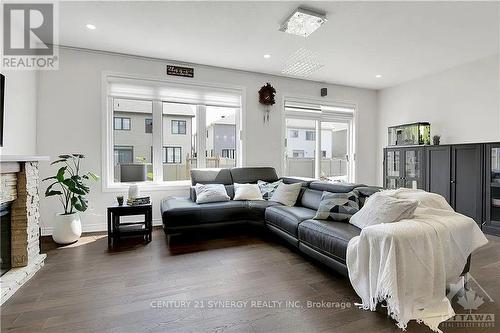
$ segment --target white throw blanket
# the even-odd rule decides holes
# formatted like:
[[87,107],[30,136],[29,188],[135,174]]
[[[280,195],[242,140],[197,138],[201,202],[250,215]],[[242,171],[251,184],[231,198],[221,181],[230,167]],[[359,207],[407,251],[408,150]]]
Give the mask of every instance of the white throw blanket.
[[398,327],[405,329],[409,321],[413,319],[426,324],[433,330],[439,332],[438,325],[455,314],[446,295],[446,284],[457,282],[469,256],[472,252],[488,242],[479,227],[472,219],[453,211],[442,196],[419,190],[399,189],[384,192],[393,197],[418,200],[419,204],[412,219],[407,219],[392,223],[375,225],[364,228],[359,236],[352,238],[348,245],[346,260],[350,279],[353,287],[362,300],[362,309],[374,311],[378,302],[386,300],[389,315],[396,320]]

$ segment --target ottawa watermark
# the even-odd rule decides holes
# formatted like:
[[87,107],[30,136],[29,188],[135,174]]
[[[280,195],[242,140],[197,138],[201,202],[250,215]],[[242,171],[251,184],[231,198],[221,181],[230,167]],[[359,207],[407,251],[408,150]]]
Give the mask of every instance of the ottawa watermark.
[[1,57],[1,66],[2,70],[54,70],[58,69],[58,48],[53,46],[58,44],[58,7],[57,2],[10,2],[2,1],[3,39]]
[[450,289],[447,296],[454,306],[456,314],[451,318],[445,322],[442,323],[442,327],[447,328],[453,327],[456,328],[490,328],[495,327],[495,314],[483,310],[488,303],[495,303],[492,298],[470,273],[466,273],[458,283],[450,285]]

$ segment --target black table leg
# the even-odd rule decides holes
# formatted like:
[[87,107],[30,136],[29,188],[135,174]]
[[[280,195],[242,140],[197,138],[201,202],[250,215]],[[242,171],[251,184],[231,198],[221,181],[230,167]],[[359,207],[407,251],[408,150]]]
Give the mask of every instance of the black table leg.
[[108,237],[108,248],[110,248],[112,239],[112,231],[111,226],[112,212],[109,210],[108,209],[107,215],[107,219]]

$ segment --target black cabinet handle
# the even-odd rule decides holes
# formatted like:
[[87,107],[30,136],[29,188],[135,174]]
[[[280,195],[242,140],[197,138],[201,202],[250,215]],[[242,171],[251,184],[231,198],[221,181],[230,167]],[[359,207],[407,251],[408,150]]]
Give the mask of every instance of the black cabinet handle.
[[455,181],[453,180],[451,180],[451,184],[455,184]]

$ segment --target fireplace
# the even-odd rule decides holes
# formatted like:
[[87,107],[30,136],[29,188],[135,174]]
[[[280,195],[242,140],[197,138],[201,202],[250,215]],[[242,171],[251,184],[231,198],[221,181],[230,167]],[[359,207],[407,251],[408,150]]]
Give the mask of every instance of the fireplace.
[[1,260],[1,272],[0,276],[3,276],[11,267],[11,224],[10,203],[4,203],[0,205],[0,232],[1,236],[0,243],[1,248],[0,250]]
[[39,168],[39,161],[48,160],[48,157],[28,156],[16,156],[0,155],[0,179],[1,243],[1,273],[0,277],[1,293],[1,305],[11,296],[43,266],[46,255],[40,253],[39,240],[39,231],[40,219],[39,204],[40,198],[39,191],[40,185]]

